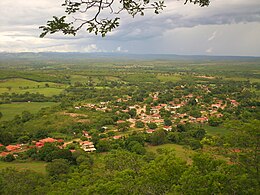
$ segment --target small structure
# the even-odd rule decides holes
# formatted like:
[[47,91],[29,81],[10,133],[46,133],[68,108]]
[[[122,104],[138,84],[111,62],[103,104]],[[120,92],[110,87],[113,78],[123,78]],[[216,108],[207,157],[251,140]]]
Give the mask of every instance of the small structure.
[[6,150],[10,152],[11,152],[21,149],[21,145],[17,144],[18,145],[10,145],[6,146]]
[[88,132],[83,130],[82,133],[84,137],[85,135],[85,137],[89,136]]
[[118,136],[113,136],[113,139],[121,139],[123,137],[120,135],[116,135]]
[[216,108],[217,109],[221,107],[221,104],[212,104],[211,106],[212,108]]
[[94,142],[85,141],[81,141],[83,142],[80,142],[81,147],[84,151],[88,152],[92,152],[97,150],[96,149],[93,143]]
[[235,100],[230,100],[231,104],[236,107],[240,104]]
[[164,125],[163,130],[170,131],[172,130],[172,127],[170,126],[165,126]]
[[145,131],[147,132],[146,133],[150,134],[154,132],[156,130],[150,129]]
[[117,124],[121,124],[127,122],[123,120],[119,120],[118,119]]
[[49,138],[47,138],[40,140],[37,142],[36,141],[36,145],[35,143],[36,147],[40,148],[44,146],[46,142],[47,143],[53,143],[59,141],[53,138],[47,137]]
[[208,121],[208,118],[206,117],[199,117],[201,118],[197,118],[196,121],[199,123],[204,123]]
[[8,155],[10,153],[8,152],[1,152],[0,155],[0,157],[4,157]]

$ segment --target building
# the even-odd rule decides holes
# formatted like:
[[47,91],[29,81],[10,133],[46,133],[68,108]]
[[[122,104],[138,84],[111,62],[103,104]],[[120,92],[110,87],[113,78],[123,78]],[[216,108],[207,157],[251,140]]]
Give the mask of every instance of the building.
[[[47,137],[49,138],[47,138],[40,140],[37,142],[36,141],[36,145],[35,143],[36,147],[40,148],[44,146],[46,142],[47,143],[54,143],[58,141],[59,140],[57,140],[53,138]],[[61,141],[60,139],[59,143]],[[62,141],[63,143],[63,140]]]
[[21,145],[17,144],[18,145],[10,145],[6,146],[6,150],[10,152],[11,152],[21,149]]
[[94,142],[87,141],[83,141],[81,142],[80,143],[81,147],[83,150],[87,152],[91,152],[96,151],[96,149],[93,143]]

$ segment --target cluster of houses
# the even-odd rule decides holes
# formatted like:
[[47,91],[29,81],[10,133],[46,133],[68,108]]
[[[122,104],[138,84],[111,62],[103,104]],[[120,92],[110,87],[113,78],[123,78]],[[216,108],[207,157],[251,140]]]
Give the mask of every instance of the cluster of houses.
[[[81,107],[85,107],[99,111],[106,112],[112,111],[113,108],[119,108],[118,115],[120,112],[124,113],[128,113],[132,109],[136,109],[136,117],[125,120],[118,120],[117,124],[128,122],[130,123],[130,127],[134,127],[137,121],[141,121],[145,124],[154,123],[161,127],[167,131],[172,131],[172,126],[164,126],[164,120],[161,115],[161,110],[169,111],[171,114],[170,118],[173,125],[178,123],[182,124],[189,123],[208,123],[209,117],[213,116],[219,118],[224,116],[219,110],[224,110],[227,106],[227,101],[232,107],[236,107],[240,104],[236,100],[227,98],[225,101],[215,98],[213,98],[213,104],[205,105],[202,100],[202,96],[196,96],[191,93],[180,98],[175,98],[171,101],[153,106],[144,104],[140,105],[131,105],[126,108],[120,110],[120,107],[108,101],[106,102],[101,102],[98,104],[88,104],[81,106],[74,107],[79,110]],[[4,146],[0,143],[0,148],[5,146],[4,151],[0,153],[0,157],[8,155],[25,151],[33,147],[39,148],[43,147],[47,143],[59,143],[59,148],[65,148],[70,142],[64,143],[64,140],[51,138],[40,139],[42,140],[32,142],[33,145],[24,144],[20,144]],[[197,118],[186,113],[179,113],[178,109],[188,104],[192,97],[201,108],[201,116]],[[86,131],[82,131],[82,136],[86,138],[87,141],[78,141],[80,148],[87,152],[91,152],[96,151],[94,144],[90,141],[91,137]],[[151,93],[150,96],[154,102],[159,100],[159,92]],[[117,99],[116,102],[127,102],[131,100],[132,96],[125,96],[127,97]],[[145,133],[152,133],[156,130],[151,129],[147,129]],[[208,86],[202,86],[204,91],[209,92]],[[117,135],[112,138],[115,139],[120,139],[121,135]],[[147,110],[148,106],[150,107],[148,113]],[[181,89],[185,86],[180,86]]]
[[1,152],[0,153],[0,157],[4,157],[8,155],[9,154],[18,153],[23,152],[29,149],[29,146],[25,144],[21,144],[11,145],[4,146],[3,144],[0,144],[0,148],[1,148],[5,149]]
[[[40,149],[41,148],[47,143],[57,143],[57,145],[60,149],[64,149],[69,144],[73,142],[66,142],[65,144],[63,139],[56,139],[49,137],[48,138],[42,139],[38,141],[32,141],[32,143],[31,145],[27,144],[20,144],[4,146],[3,144],[0,144],[0,148],[3,147],[4,147],[4,149],[1,153],[0,151],[0,157],[4,157],[8,155],[9,154],[15,154],[19,153],[24,152],[32,148],[36,148]],[[79,146],[85,151],[87,152],[91,152],[96,151],[96,149],[93,143],[94,142],[88,141],[78,141]],[[91,139],[91,136],[85,131],[83,131],[83,136],[87,138],[89,140]],[[76,150],[71,150],[69,151],[73,152]]]
[[[226,97],[226,101],[221,100],[213,97],[213,103],[209,105],[205,105],[202,100],[202,96],[196,96],[191,93],[180,98],[174,98],[173,100],[166,103],[157,105],[150,108],[150,113],[146,112],[147,107],[152,105],[131,105],[117,112],[118,115],[120,112],[127,113],[132,109],[135,109],[137,114],[135,118],[130,118],[125,121],[121,120],[117,121],[117,124],[127,122],[131,123],[130,127],[134,127],[136,122],[139,121],[143,122],[144,124],[151,123],[155,123],[160,126],[164,127],[162,128],[168,131],[171,131],[171,127],[168,126],[163,126],[164,122],[164,120],[160,114],[161,109],[171,112],[171,119],[173,124],[179,123],[183,124],[188,123],[197,123],[201,124],[204,123],[208,123],[209,117],[213,116],[219,118],[224,116],[219,110],[224,110],[227,106],[228,101],[232,106],[236,107],[240,104],[235,100],[227,98]],[[178,109],[188,104],[192,97],[201,108],[201,117],[196,117],[192,116],[186,113],[179,113]],[[87,104],[83,106],[99,111],[103,111],[105,112],[110,111],[114,108],[119,108],[119,106],[116,106],[109,102],[101,102],[98,104]],[[127,102],[131,100],[131,96],[128,96],[124,98],[118,98],[115,102]],[[156,92],[149,95],[156,102],[159,98],[159,94],[160,93]],[[208,87],[202,85],[204,91],[209,92]],[[149,133],[153,133],[153,129],[146,132]],[[183,85],[179,87],[184,87]]]

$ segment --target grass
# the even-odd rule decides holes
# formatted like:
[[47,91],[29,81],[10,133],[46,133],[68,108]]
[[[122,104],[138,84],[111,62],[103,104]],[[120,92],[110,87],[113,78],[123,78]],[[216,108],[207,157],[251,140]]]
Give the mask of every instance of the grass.
[[105,79],[111,81],[116,81],[121,80],[117,77],[111,76],[106,76]]
[[9,120],[13,119],[14,116],[18,114],[18,115],[22,113],[24,111],[28,111],[32,113],[36,113],[42,108],[46,107],[50,107],[55,105],[58,103],[50,102],[33,102],[27,103],[29,102],[22,102],[24,103],[20,103],[2,104],[0,106],[0,111],[2,112],[3,116],[0,120],[1,121],[5,120]]
[[213,127],[208,125],[205,125],[204,127],[207,132],[207,134],[212,135],[224,135],[228,133],[229,132],[225,127],[221,126],[217,127]]
[[39,173],[46,174],[46,168],[45,170],[46,163],[44,162],[38,162],[34,161],[30,162],[15,162],[17,161],[11,162],[1,162],[0,160],[0,170],[3,169],[10,167],[15,168],[19,170],[31,170]]
[[50,97],[54,95],[58,95],[65,89],[53,88],[43,88],[39,89],[29,89],[25,90],[25,92],[27,91],[31,93],[37,93],[37,92],[41,94],[45,94],[43,95]]
[[146,149],[151,152],[157,153],[157,149],[161,148],[164,149],[174,149],[175,151],[176,157],[180,158],[184,160],[190,164],[192,162],[191,158],[195,153],[196,152],[190,149],[186,148],[183,147],[183,146],[175,144],[163,144],[165,145],[153,146],[149,145]]
[[127,82],[131,82],[135,83],[137,82],[141,83],[150,82],[156,82],[159,80],[152,74],[143,73],[141,74],[130,74],[122,76],[121,79]]
[[259,83],[260,81],[260,79],[256,78],[251,78],[237,77],[224,77],[225,80],[240,81],[245,81],[249,80],[250,82],[254,82]]
[[[50,82],[38,82],[25,79],[18,78],[14,78],[14,79],[1,80],[0,83],[0,94],[3,93],[7,92],[8,93],[24,93],[26,92],[35,93],[39,92],[37,93],[43,94],[47,96],[51,96],[60,94],[66,87],[65,85],[61,84],[54,83]],[[48,83],[49,87],[44,86]]]
[[88,82],[91,76],[91,78],[92,82],[97,83],[99,83],[99,79],[97,77],[93,76],[77,75],[71,75],[70,79],[71,83],[79,82],[82,83],[88,83]]
[[157,79],[161,81],[162,82],[176,82],[182,79],[180,77],[179,75],[157,75]]

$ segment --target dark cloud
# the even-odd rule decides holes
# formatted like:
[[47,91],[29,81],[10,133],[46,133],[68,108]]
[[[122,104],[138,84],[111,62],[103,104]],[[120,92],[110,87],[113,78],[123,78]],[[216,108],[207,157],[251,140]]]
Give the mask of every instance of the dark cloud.
[[210,7],[206,8],[202,8],[190,6],[184,7],[178,10],[174,9],[175,6],[181,2],[175,2],[175,4],[170,4],[167,10],[171,10],[157,16],[151,15],[146,17],[140,18],[136,21],[135,21],[130,18],[125,17],[123,23],[118,31],[113,38],[118,39],[126,40],[147,39],[154,37],[161,36],[165,31],[180,28],[186,27],[191,28],[200,25],[215,25],[234,24],[239,23],[260,22],[260,1],[256,0],[252,0],[246,4],[239,4],[244,1],[236,0],[238,1],[232,1],[226,4],[221,2],[213,1]]

